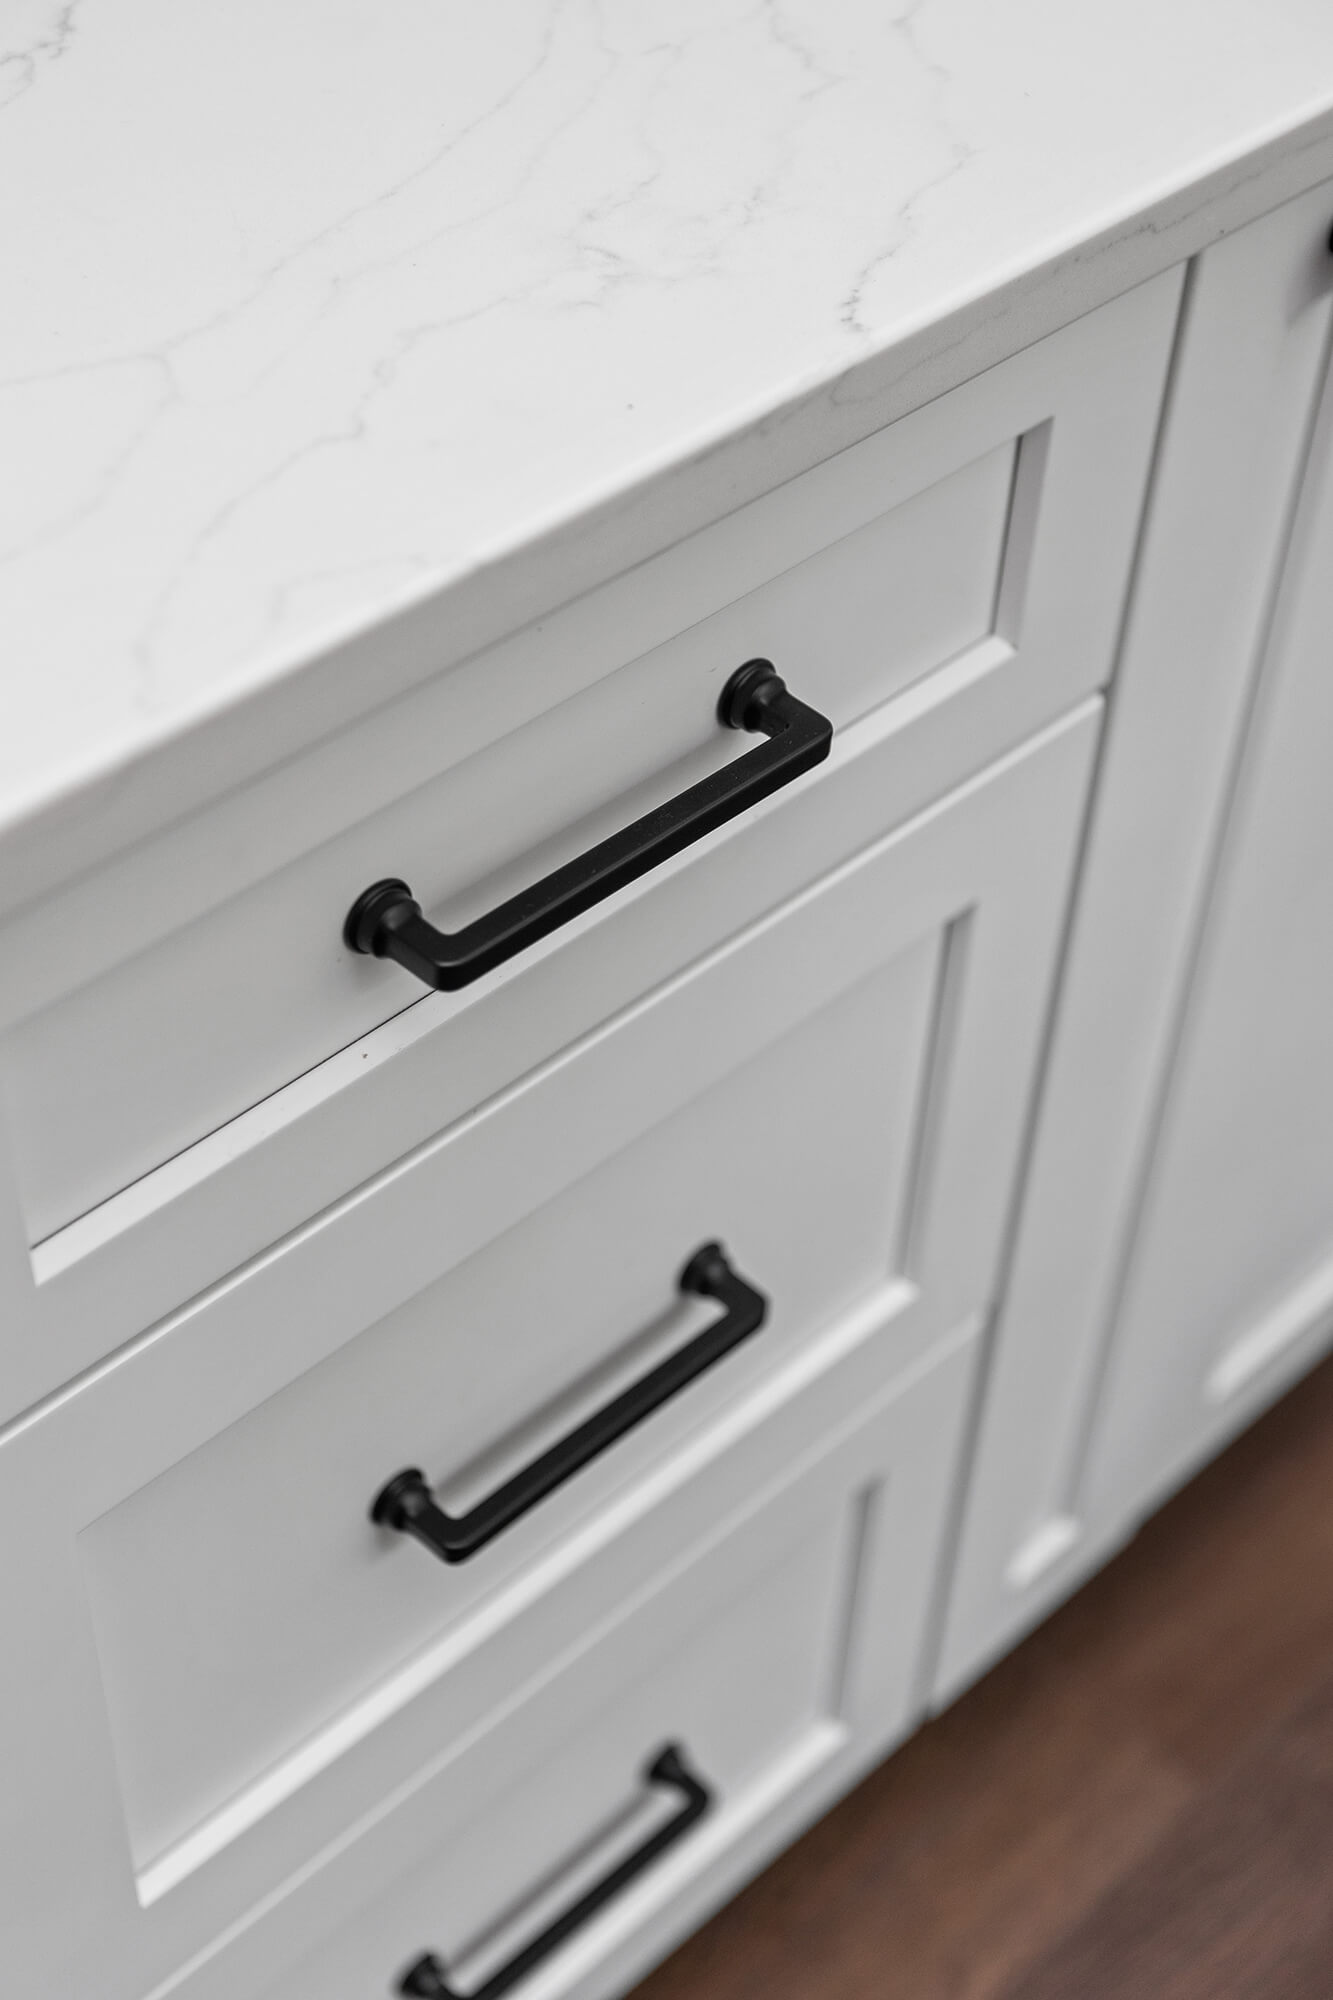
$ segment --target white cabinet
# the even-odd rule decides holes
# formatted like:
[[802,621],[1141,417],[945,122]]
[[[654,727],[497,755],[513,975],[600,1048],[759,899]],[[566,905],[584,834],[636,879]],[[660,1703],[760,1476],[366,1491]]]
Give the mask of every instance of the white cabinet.
[[[6,916],[0,937],[0,1581],[13,1636],[0,1651],[0,1902],[8,1977],[25,2000],[64,2000],[96,1971],[98,2000],[334,2000],[389,1991],[415,1959],[467,1987],[580,1911],[529,1965],[525,1996],[612,1995],[872,1762],[1097,1562],[1155,1498],[1312,1355],[1333,1312],[1333,935],[1323,921],[1333,842],[1324,767],[1333,729],[1333,402],[1315,419],[1330,335],[1332,193],[1319,190],[1142,283],[858,441],[787,480],[503,638],[373,710],[337,710],[243,786],[175,813]],[[394,876],[449,935],[517,908],[544,918],[465,987],[347,939],[348,905]],[[766,724],[729,728],[722,688],[771,655],[828,755],[735,802]],[[735,804],[550,918],[552,889],[630,823],[641,855],[701,786]]]
[[[526,1937],[670,1800],[642,1781],[645,1757],[678,1740],[717,1792],[717,1807],[531,1987],[611,1993],[867,1767],[920,1713],[957,1483],[1039,1073],[1183,278],[1170,269],[482,653],[14,912],[0,932],[0,1568],[14,1642],[0,1650],[0,1912],[8,1977],[28,2000],[65,2000],[96,1965],[99,2000],[256,2000],[261,1991],[378,1992],[425,1950],[452,1967],[510,1909]],[[372,881],[402,875],[446,933],[546,884],[618,828],[671,815],[695,784],[730,790],[762,731],[721,726],[718,694],[743,662],[767,655],[832,729],[828,754],[547,928],[463,989],[428,992],[404,965],[347,948],[345,914]],[[732,1306],[681,1281],[714,1239],[766,1314],[722,1342]],[[502,1527],[463,1552],[372,1503],[409,1473],[419,1509]]]
[[[1109,677],[1170,348],[1181,275],[1169,271],[398,701],[26,908],[0,934],[0,1421],[68,1381],[721,943],[783,899],[1024,743],[1103,685]],[[586,912],[464,991],[431,994],[399,967],[345,949],[342,923],[355,897],[379,877],[405,877],[434,919],[452,930],[579,855],[588,846],[749,752],[755,738],[718,724],[718,694],[734,669],[768,653],[794,692],[835,724],[831,761]],[[870,736],[875,750],[857,783],[838,776]]]
[[869,1394],[853,1353],[823,1401],[839,1420],[820,1444],[782,1462],[794,1431],[777,1417],[765,1459],[748,1452],[751,1488],[733,1510],[699,1528],[699,1539],[673,1567],[640,1572],[593,1641],[551,1657],[524,1700],[423,1766],[389,1811],[345,1845],[332,1843],[324,1866],[232,1940],[179,1991],[180,2000],[388,2000],[405,1971],[428,1956],[466,1993],[523,1952],[682,1811],[679,1797],[645,1782],[645,1767],[665,1744],[675,1744],[710,1794],[702,1812],[526,1972],[520,1991],[547,1999],[615,1994],[715,1906],[901,1735],[919,1703],[917,1640],[937,1574],[977,1348],[966,1339],[886,1390]]
[[[783,903],[211,1289],[0,1440],[7,1604],[25,1641],[0,1653],[0,1758],[12,1781],[0,1821],[10,1957],[31,2000],[63,2000],[89,1951],[101,1952],[105,2000],[133,2000],[250,1927],[328,1847],[350,1841],[637,1590],[674,1567],[702,1534],[937,1352],[973,1344],[990,1308],[1102,713],[1098,698]],[[725,1300],[676,1295],[680,1267],[714,1235],[769,1302],[766,1323],[553,1481],[465,1563],[451,1564],[370,1516],[377,1491],[405,1468],[422,1467],[442,1506],[466,1515],[704,1335]],[[867,1695],[867,1741],[903,1724],[915,1685],[971,1371],[894,1480],[893,1511],[912,1580],[876,1641],[894,1656]],[[881,712],[850,729],[806,803],[845,828],[876,812],[891,733]],[[78,1924],[55,1922],[71,1873],[80,1881]],[[594,1668],[600,1695],[619,1691],[619,1668]]]
[[[1322,918],[1333,848],[1322,770],[1333,726],[1327,671],[1333,514],[1325,497],[1327,416],[1320,417],[1295,543],[1283,569],[1331,336],[1333,186],[1309,193],[1205,252],[1191,269],[1166,413],[1026,1189],[977,1444],[937,1686],[942,1700],[967,1682],[1128,1534],[1144,1506],[1312,1355],[1332,1234],[1327,1180],[1333,1149],[1333,960]],[[1260,704],[1200,950],[1197,942],[1255,684]],[[1158,1115],[1164,1116],[1162,1144],[1149,1170]]]
[[1333,637],[1333,393],[1326,384],[1254,713],[1249,729],[1130,1262],[1107,1379],[1083,1477],[1088,1509],[1097,1518],[1125,1518],[1156,1500],[1321,1353],[1333,1332]]

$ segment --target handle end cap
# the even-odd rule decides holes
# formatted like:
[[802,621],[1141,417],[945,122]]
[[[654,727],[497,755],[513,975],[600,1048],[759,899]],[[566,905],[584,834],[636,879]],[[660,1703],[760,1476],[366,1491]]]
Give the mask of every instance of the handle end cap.
[[373,884],[358,897],[348,912],[343,928],[343,941],[350,950],[365,955],[383,955],[376,947],[381,924],[391,911],[409,903],[415,911],[418,907],[406,883],[396,878],[386,878]]
[[370,1508],[370,1518],[376,1525],[389,1527],[401,1531],[412,1509],[411,1502],[430,1498],[430,1489],[422,1471],[417,1468],[406,1468],[392,1477],[377,1494]]
[[785,684],[770,661],[759,657],[742,664],[728,679],[719,698],[717,716],[724,726],[738,730],[757,731],[762,729],[761,709],[764,704],[786,691]]

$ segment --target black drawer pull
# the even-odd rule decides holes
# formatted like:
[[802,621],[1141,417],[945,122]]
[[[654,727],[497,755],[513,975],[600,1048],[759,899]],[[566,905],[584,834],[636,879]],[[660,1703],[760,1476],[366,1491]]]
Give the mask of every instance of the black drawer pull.
[[391,958],[431,987],[451,991],[464,987],[812,768],[828,755],[833,723],[792,696],[770,662],[754,659],[735,671],[724,687],[716,713],[725,726],[763,734],[769,741],[694,785],[455,933],[441,932],[428,921],[404,881],[394,878],[375,882],[358,897],[344,922],[344,942],[355,952]]
[[[496,2000],[550,1954],[679,1839],[701,1818],[713,1801],[709,1787],[688,1768],[682,1751],[673,1743],[656,1755],[643,1774],[647,1784],[679,1793],[683,1801],[679,1811],[513,1957],[467,1996],[466,2000]],[[445,1967],[433,1953],[426,1953],[402,1974],[396,1992],[413,2000],[465,2000],[448,1980]]]
[[466,1513],[455,1518],[438,1506],[422,1471],[412,1467],[399,1472],[379,1491],[370,1509],[372,1521],[413,1536],[442,1560],[455,1565],[468,1559],[758,1329],[766,1316],[768,1300],[732,1269],[720,1245],[709,1242],[693,1255],[678,1279],[680,1291],[720,1300],[726,1309],[723,1316],[612,1399]]

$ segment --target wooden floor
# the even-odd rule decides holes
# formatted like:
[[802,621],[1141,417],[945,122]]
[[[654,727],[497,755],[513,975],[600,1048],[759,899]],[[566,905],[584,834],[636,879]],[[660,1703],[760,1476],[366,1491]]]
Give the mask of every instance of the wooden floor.
[[1333,2000],[1333,1361],[1325,1364],[1154,1519],[1120,1557],[957,1704],[923,1730],[635,1991],[641,2000]]

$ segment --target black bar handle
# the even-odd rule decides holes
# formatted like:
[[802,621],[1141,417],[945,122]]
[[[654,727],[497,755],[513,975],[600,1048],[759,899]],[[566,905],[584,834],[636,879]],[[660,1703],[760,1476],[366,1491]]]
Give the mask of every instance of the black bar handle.
[[738,669],[727,681],[718,704],[718,719],[728,727],[762,734],[770,740],[704,779],[454,933],[441,932],[426,919],[406,883],[394,877],[374,883],[358,897],[344,921],[343,940],[355,952],[393,959],[432,988],[453,991],[468,985],[818,764],[828,755],[834,726],[828,719],[792,696],[770,662],[755,658]]
[[[679,1793],[683,1801],[678,1812],[469,1995],[467,2000],[497,2000],[584,1924],[665,1851],[681,1839],[712,1805],[712,1792],[706,1783],[690,1770],[680,1747],[670,1743],[653,1758],[643,1774],[647,1784]],[[466,2000],[449,1982],[445,1966],[434,1953],[426,1953],[403,1973],[395,1990],[409,2000]]]
[[451,1516],[437,1504],[423,1473],[415,1467],[401,1470],[378,1492],[369,1512],[374,1522],[414,1537],[444,1562],[456,1565],[476,1555],[482,1548],[762,1326],[768,1308],[768,1299],[734,1271],[718,1243],[704,1244],[690,1259],[677,1281],[682,1292],[716,1299],[726,1307],[723,1316],[616,1396],[462,1516]]

